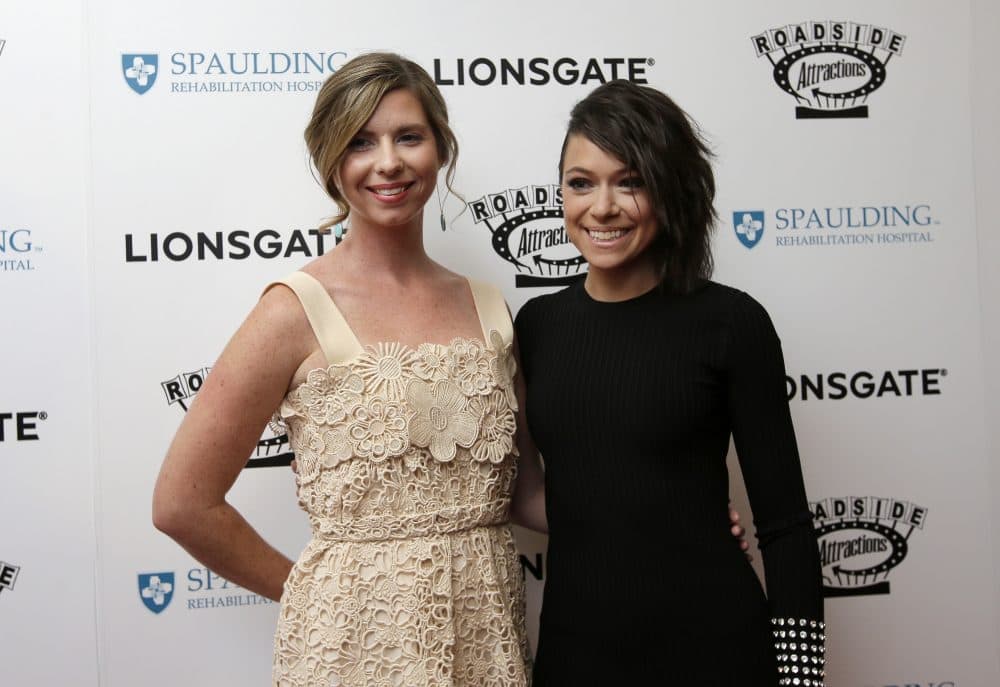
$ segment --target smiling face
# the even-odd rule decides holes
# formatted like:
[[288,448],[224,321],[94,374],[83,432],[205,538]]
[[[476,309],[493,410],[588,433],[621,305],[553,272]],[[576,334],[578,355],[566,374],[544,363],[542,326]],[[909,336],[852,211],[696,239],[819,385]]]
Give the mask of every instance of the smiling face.
[[398,89],[389,92],[382,98],[371,117],[349,143],[340,164],[335,183],[349,205],[354,227],[364,224],[382,227],[412,225],[421,228],[423,208],[434,189],[441,164],[434,134],[419,100],[408,89]]
[[617,286],[642,293],[659,283],[655,261],[650,249],[658,233],[658,225],[645,187],[636,172],[580,134],[571,134],[567,141],[563,158],[562,179],[563,207],[566,230],[571,240],[589,264],[588,289],[596,279],[609,286]]

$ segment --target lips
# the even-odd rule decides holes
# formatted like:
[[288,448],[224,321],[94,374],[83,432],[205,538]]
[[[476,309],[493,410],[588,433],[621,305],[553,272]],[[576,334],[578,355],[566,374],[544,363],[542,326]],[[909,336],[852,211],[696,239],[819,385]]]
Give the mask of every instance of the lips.
[[367,190],[373,194],[378,201],[389,203],[398,202],[405,198],[409,189],[413,186],[414,182],[407,182],[403,183],[383,184],[367,186]]
[[599,243],[607,243],[612,242],[620,238],[629,232],[632,228],[603,228],[599,229],[593,228],[587,228],[587,233],[592,240]]

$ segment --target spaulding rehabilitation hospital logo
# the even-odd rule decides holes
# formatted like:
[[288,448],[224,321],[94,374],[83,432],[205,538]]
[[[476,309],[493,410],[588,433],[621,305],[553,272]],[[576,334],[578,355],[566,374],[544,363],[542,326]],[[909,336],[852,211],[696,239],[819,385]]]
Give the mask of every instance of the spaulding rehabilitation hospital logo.
[[812,21],[772,28],[750,38],[757,57],[767,56],[773,67],[773,78],[777,85],[797,100],[796,119],[868,118],[867,97],[885,83],[887,67],[892,57],[901,55],[906,37],[887,28],[844,21]]
[[831,498],[810,504],[819,544],[824,596],[835,597],[889,594],[890,587],[887,577],[892,570],[902,563],[909,551],[909,539],[915,530],[924,528],[928,509],[914,503],[892,498],[850,496]]
[[128,86],[140,96],[153,87],[158,75],[158,54],[122,54],[122,72]]
[[201,50],[187,52],[175,51],[165,55],[162,66],[157,52],[121,53],[121,71],[127,86],[140,96],[151,90],[163,71],[168,93],[200,94],[257,93],[315,93],[320,89],[324,80],[347,61],[348,53],[338,50],[277,51],[257,50],[236,50],[226,51]]
[[137,577],[140,598],[145,607],[155,614],[159,614],[169,606],[174,594],[174,572],[161,572],[159,573],[140,573]]
[[545,287],[567,285],[584,277],[586,262],[569,240],[563,222],[562,189],[556,184],[536,186],[524,186],[486,195],[468,205],[475,223],[484,225],[491,232],[493,251],[516,268],[515,286],[520,287]]
[[[295,455],[291,450],[287,433],[277,432],[270,426],[258,442],[253,454],[249,458],[245,468],[277,467],[290,465]],[[179,374],[173,378],[160,383],[169,405],[178,405],[187,413],[187,403],[195,396],[202,386],[210,371],[211,367],[205,367],[198,370]]]

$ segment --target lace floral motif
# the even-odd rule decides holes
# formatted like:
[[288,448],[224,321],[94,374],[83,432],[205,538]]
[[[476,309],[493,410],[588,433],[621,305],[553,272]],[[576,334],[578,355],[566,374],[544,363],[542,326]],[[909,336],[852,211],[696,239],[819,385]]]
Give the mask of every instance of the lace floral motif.
[[354,366],[364,380],[369,392],[395,401],[401,398],[413,364],[416,358],[415,353],[396,342],[390,343],[380,343],[367,349],[366,353],[357,360]]
[[488,393],[494,383],[490,361],[492,357],[496,357],[496,351],[491,354],[480,341],[455,339],[450,346],[450,354],[448,360],[448,372],[455,380],[465,395],[481,394]]
[[324,370],[312,370],[307,377],[307,384],[300,387],[300,399],[310,419],[317,424],[333,424],[344,418],[348,407],[360,401],[363,384],[362,378],[351,372],[349,368],[341,366],[332,366]]
[[408,443],[407,426],[401,406],[376,397],[354,405],[349,416],[348,434],[357,456],[378,462],[394,456],[402,455]]
[[500,463],[509,454],[517,451],[513,447],[513,436],[516,426],[515,417],[503,391],[497,390],[487,396],[478,396],[470,401],[470,409],[474,415],[481,418],[481,427],[479,436],[471,450],[472,455],[476,460]]
[[531,663],[525,634],[522,577],[507,519],[515,470],[513,364],[510,342],[491,331],[488,346],[477,340],[455,339],[450,345],[424,344],[413,350],[396,342],[371,346],[354,361],[311,372],[304,383],[288,394],[279,411],[298,461],[299,502],[309,515],[314,535],[286,583],[275,641],[274,684],[284,687],[451,685],[455,687],[527,685]]
[[413,444],[429,448],[431,454],[440,461],[451,461],[455,457],[458,445],[469,449],[477,435],[478,425],[477,418],[466,410],[468,403],[457,385],[447,380],[438,381],[432,385],[414,379],[407,388],[407,399],[414,413],[410,422],[410,433]]
[[518,407],[514,390],[514,379],[516,372],[516,362],[513,352],[512,342],[505,343],[502,336],[495,330],[491,330],[489,335],[491,348],[497,353],[495,357],[490,358],[490,370],[493,376],[495,384],[505,393],[508,403],[513,411],[517,411]]
[[416,353],[416,359],[412,368],[415,375],[421,379],[428,381],[446,378],[448,358],[444,347],[426,343],[419,346]]

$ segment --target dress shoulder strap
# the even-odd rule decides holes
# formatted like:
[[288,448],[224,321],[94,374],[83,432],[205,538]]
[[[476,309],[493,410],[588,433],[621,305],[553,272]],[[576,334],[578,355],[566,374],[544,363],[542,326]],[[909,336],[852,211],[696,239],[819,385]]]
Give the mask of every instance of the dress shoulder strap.
[[329,364],[345,362],[359,355],[364,350],[355,335],[325,288],[316,278],[302,271],[296,271],[279,280],[267,285],[265,292],[276,284],[281,284],[291,289],[298,297],[315,336]]
[[497,287],[490,283],[469,279],[469,282],[485,339],[488,344],[491,331],[497,331],[502,338],[504,344],[510,344],[513,339],[513,326],[508,308],[503,295]]

